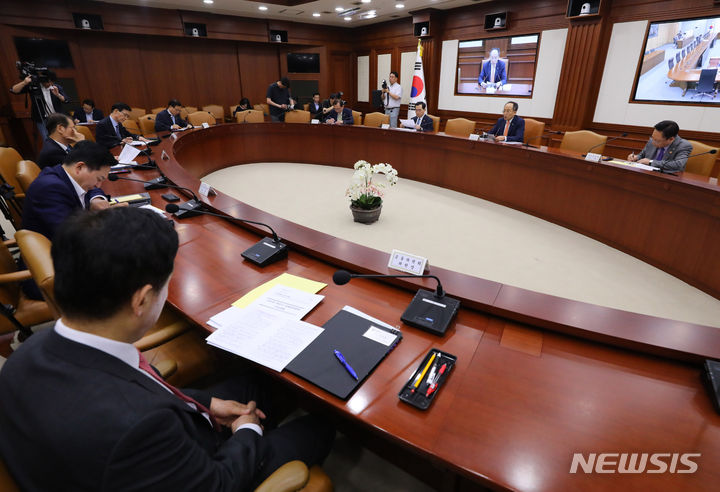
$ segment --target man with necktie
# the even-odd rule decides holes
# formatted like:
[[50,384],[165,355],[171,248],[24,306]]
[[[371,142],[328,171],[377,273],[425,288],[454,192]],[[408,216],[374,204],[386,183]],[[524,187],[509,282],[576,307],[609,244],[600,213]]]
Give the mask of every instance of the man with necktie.
[[96,142],[108,148],[111,148],[122,143],[128,144],[135,140],[139,140],[145,142],[149,141],[143,137],[133,134],[126,129],[123,124],[130,116],[131,107],[124,103],[119,102],[112,105],[110,115],[99,122],[96,127]]
[[499,59],[499,50],[495,48],[490,51],[490,60],[483,64],[481,72],[477,84],[483,87],[489,87],[498,88],[507,83],[505,62]]
[[127,207],[73,216],[58,231],[52,245],[55,296],[62,315],[53,328],[33,334],[8,360],[0,373],[0,426],[3,430],[0,454],[21,490],[56,490],[249,491],[287,461],[302,460],[309,466],[320,463],[329,452],[335,432],[330,423],[308,414],[274,429],[261,426],[266,411],[252,396],[261,396],[251,384],[233,386],[239,396],[229,399],[217,389],[207,391],[176,388],[163,380],[133,345],[155,324],[165,304],[179,241],[173,225],[153,211]]
[[183,107],[179,100],[173,99],[168,102],[167,110],[162,111],[156,115],[155,124],[155,131],[158,132],[177,130],[184,128],[188,125],[187,121],[181,118],[180,114]]
[[75,124],[69,116],[61,113],[56,113],[48,116],[46,120],[46,128],[49,136],[44,141],[43,146],[37,158],[37,164],[41,169],[47,167],[61,164],[72,148],[73,145],[85,139],[84,135],[78,132],[75,127]]
[[525,124],[524,119],[520,117],[516,114],[519,107],[517,103],[513,101],[509,101],[504,106],[503,115],[488,133],[493,136],[496,141],[519,142],[523,142]]
[[415,104],[415,110],[416,116],[410,119],[414,122],[414,126],[417,131],[424,132],[431,132],[434,130],[433,126],[433,122],[431,118],[426,114],[426,103],[422,101]]
[[679,131],[679,127],[676,122],[669,120],[665,120],[656,124],[649,140],[642,151],[638,154],[631,153],[628,157],[629,161],[652,166],[661,170],[671,172],[675,172],[684,171],[688,157],[692,151],[692,144],[678,136]]

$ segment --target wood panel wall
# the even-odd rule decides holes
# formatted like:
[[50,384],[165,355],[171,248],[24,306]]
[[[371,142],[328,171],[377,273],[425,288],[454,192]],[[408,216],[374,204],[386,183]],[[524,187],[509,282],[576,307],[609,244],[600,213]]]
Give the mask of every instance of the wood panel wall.
[[[376,87],[378,54],[391,53],[391,70],[399,70],[401,53],[416,50],[412,16],[359,28],[332,27],[174,10],[127,6],[82,0],[5,0],[0,15],[0,81],[6,87],[18,80],[14,65],[16,57],[11,36],[21,33],[69,40],[76,69],[57,72],[60,77],[73,77],[82,96],[92,96],[103,109],[119,98],[133,105],[150,108],[165,104],[170,96],[190,105],[216,103],[228,106],[244,95],[254,102],[263,101],[267,85],[286,72],[285,54],[289,51],[309,51],[321,53],[321,73],[292,76],[304,80],[317,80],[323,98],[332,91],[343,90],[351,108],[365,112],[374,111],[369,103],[357,103],[357,56],[370,56],[370,91]],[[621,157],[643,145],[651,128],[598,124],[592,122],[613,23],[644,19],[656,21],[720,14],[720,9],[711,0],[604,0],[601,17],[568,21],[565,16],[567,0],[500,0],[450,10],[428,10],[412,13],[417,19],[430,22],[430,36],[422,40],[429,111],[444,119],[460,116],[473,119],[483,126],[494,122],[498,115],[437,110],[441,49],[443,40],[487,39],[532,34],[551,29],[569,29],[563,64],[554,117],[546,120],[548,129],[589,129],[615,137],[625,131],[631,134],[608,145],[607,153]],[[22,97],[0,97],[0,122],[11,143],[31,153],[26,134],[31,129]],[[85,32],[74,27],[71,12],[102,14],[106,32]],[[508,11],[508,28],[500,31],[484,31],[484,15],[500,11]],[[208,30],[208,39],[189,38],[182,33],[182,21],[205,23]],[[683,132],[682,136],[720,147],[720,136],[712,128],[705,132]],[[279,45],[267,42],[270,29],[288,31],[288,44]],[[668,105],[668,119],[682,107]],[[400,80],[408,91],[412,80]]]

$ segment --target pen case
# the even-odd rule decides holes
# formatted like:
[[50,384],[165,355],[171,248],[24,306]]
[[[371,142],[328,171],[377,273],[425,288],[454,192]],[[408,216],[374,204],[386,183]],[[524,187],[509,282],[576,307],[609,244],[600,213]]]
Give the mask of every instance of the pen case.
[[[435,398],[449,376],[457,360],[456,356],[440,350],[433,347],[423,359],[411,376],[407,383],[403,386],[398,395],[400,400],[422,410],[426,410]],[[434,389],[432,389],[433,383],[435,383]],[[445,369],[441,371],[444,364]],[[433,353],[435,356],[433,360]]]

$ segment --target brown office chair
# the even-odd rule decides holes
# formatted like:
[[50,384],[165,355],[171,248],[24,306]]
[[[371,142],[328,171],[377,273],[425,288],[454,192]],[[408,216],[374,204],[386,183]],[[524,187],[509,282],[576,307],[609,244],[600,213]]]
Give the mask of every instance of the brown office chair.
[[308,111],[309,109],[309,103],[305,103],[304,105],[303,103],[303,109],[304,111]]
[[311,116],[309,111],[301,110],[294,110],[286,113],[285,118],[285,123],[310,123]]
[[607,136],[601,135],[591,131],[585,130],[565,132],[559,149],[580,153],[586,153],[593,147],[592,153],[602,154],[605,148],[605,144],[607,140]]
[[75,127],[78,132],[84,135],[85,139],[86,140],[90,141],[95,142],[95,138],[93,134],[87,126],[81,125],[76,125]]
[[[30,270],[19,270],[15,261],[8,248],[9,245],[13,245],[15,241],[7,241],[0,244],[0,303],[8,309],[2,309],[4,315],[0,316],[0,333],[4,334],[19,330],[22,338],[26,338],[32,334],[29,327],[53,320],[53,315],[47,303],[43,301],[30,299],[25,295],[21,287],[21,282],[31,278]],[[0,490],[4,490],[1,486]]]
[[262,111],[265,116],[269,116],[269,105],[266,103],[262,103],[260,104],[256,104],[252,107],[256,110]]
[[[690,157],[687,161],[685,171],[691,173],[710,177],[718,154],[706,154],[695,157]],[[692,144],[692,149],[691,154],[697,154],[710,151],[714,149],[718,151],[718,149],[697,141],[689,140],[687,141]]]
[[433,116],[428,113],[426,113],[429,118],[433,121],[433,132],[438,132],[440,128],[441,117],[437,116]]
[[219,105],[212,104],[208,105],[202,107],[202,110],[211,113],[215,118],[220,120],[224,120],[225,115],[223,107]]
[[152,108],[151,111],[152,114],[156,115],[166,109],[166,107],[155,107],[157,108]]
[[523,142],[527,144],[527,143],[531,142],[538,145],[542,144],[541,137],[545,130],[545,123],[534,119],[528,118],[524,118],[525,126]]
[[23,159],[16,150],[10,147],[0,147],[0,174],[10,186],[14,187],[15,197],[15,201],[9,203],[9,209],[11,214],[10,221],[16,229],[19,229],[21,222],[22,203],[26,194],[20,188],[20,186],[16,178],[17,163]]
[[446,123],[445,130],[445,134],[467,138],[471,134],[474,132],[475,126],[475,122],[464,118],[455,118],[453,119],[449,119]]
[[6,139],[4,134],[2,128],[0,128],[0,146],[4,146],[8,145],[7,139]]
[[262,123],[266,120],[261,110],[244,110],[236,113],[235,118],[237,123]]
[[144,135],[155,133],[155,124],[156,114],[147,114],[142,116],[137,120],[140,130],[140,132]]
[[389,124],[390,120],[389,116],[383,113],[377,112],[365,114],[363,126],[372,127],[381,127],[382,124]]
[[128,119],[126,121],[122,123],[125,128],[130,132],[138,135],[142,133],[139,126],[137,121]]
[[[329,478],[320,467],[314,466],[309,470],[303,462],[296,460],[287,463],[279,468],[256,488],[254,492],[332,492],[333,488]],[[0,459],[0,489],[4,492],[20,492],[19,487],[5,465],[4,460]]]
[[[18,230],[15,235],[21,254],[52,313],[55,318],[59,318],[61,312],[55,300],[54,293],[54,270],[51,254],[51,241],[41,234],[27,230]],[[165,306],[158,320],[153,328],[134,344],[140,351],[145,351],[165,343],[181,335],[190,328],[189,324],[185,321],[169,306]],[[164,377],[168,377],[167,367],[177,367],[175,363],[171,361],[162,366],[155,365],[162,372]]]
[[142,116],[148,112],[145,109],[141,108],[131,107],[130,115],[129,119],[136,120],[141,116]]
[[213,115],[205,111],[197,111],[188,115],[188,122],[194,126],[200,126],[204,123],[208,123],[208,125],[212,126],[216,124],[216,121]]
[[35,162],[28,160],[22,160],[17,163],[17,168],[15,177],[19,184],[20,190],[25,194],[31,183],[36,179],[40,172],[40,169]]
[[358,111],[350,110],[352,111],[353,119],[353,125],[358,126],[358,125],[362,125],[363,121],[362,113]]

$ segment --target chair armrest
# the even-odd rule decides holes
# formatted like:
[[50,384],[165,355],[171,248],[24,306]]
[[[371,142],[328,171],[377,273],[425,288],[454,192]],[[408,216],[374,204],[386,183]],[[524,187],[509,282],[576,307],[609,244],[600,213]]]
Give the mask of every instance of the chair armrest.
[[163,360],[156,364],[154,364],[155,369],[157,370],[162,378],[166,380],[176,372],[178,368],[176,361],[171,359]]
[[19,271],[0,274],[0,284],[20,282],[32,278],[32,276],[29,270],[23,270]]
[[255,492],[292,492],[300,490],[307,482],[309,478],[309,471],[306,465],[298,459],[287,463],[276,470],[264,481],[255,489]]
[[179,320],[154,332],[146,335],[134,343],[135,346],[138,350],[143,351],[149,350],[165,343],[182,334],[190,328],[188,323],[183,320]]

